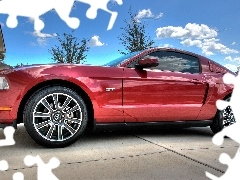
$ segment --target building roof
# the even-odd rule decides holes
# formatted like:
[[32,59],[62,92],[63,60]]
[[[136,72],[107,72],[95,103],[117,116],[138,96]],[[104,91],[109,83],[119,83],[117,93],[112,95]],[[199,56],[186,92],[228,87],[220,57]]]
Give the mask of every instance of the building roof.
[[0,24],[0,53],[5,53],[6,51],[4,40],[2,31],[1,26]]
[[0,62],[0,70],[7,69],[11,68],[11,66],[4,63]]

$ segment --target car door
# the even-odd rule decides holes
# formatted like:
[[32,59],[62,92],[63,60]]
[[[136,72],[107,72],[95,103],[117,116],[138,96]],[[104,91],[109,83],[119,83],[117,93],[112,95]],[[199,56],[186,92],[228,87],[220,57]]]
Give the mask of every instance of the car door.
[[153,52],[142,58],[154,57],[158,59],[159,63],[158,67],[143,69],[139,69],[133,68],[137,61],[131,63],[124,69],[123,88],[123,106],[125,122],[146,122],[167,121],[188,120],[192,120],[196,119],[201,109],[207,87],[207,84],[204,77],[201,73],[200,63],[198,58],[194,56],[173,51],[168,51],[159,51]]

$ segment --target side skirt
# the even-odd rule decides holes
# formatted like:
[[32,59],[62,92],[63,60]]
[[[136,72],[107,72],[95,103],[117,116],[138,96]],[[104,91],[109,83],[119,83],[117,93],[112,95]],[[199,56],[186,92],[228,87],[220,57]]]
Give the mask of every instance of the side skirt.
[[112,129],[121,129],[135,127],[148,127],[173,128],[179,128],[198,127],[206,127],[212,125],[213,121],[214,120],[199,120],[197,121],[177,121],[171,122],[167,121],[157,122],[150,122],[132,123],[95,123],[95,125],[94,130],[99,129],[97,128],[109,130]]

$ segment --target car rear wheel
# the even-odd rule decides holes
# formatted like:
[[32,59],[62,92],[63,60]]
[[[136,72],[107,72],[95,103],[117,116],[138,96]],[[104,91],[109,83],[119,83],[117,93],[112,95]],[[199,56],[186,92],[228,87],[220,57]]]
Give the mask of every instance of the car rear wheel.
[[27,102],[25,106],[23,114],[24,124],[26,129],[28,133],[35,142],[43,146],[53,148],[59,148],[68,146],[77,141],[86,128],[87,124],[87,110],[86,105],[83,99],[74,91],[68,88],[59,86],[50,87],[44,88],[36,92]]
[[[213,124],[210,126],[212,131],[214,134],[219,132],[220,131],[224,128],[233,124],[236,122],[235,119],[233,112],[230,106],[227,106],[224,110],[220,111],[218,110]],[[230,101],[230,97],[226,99],[226,101]]]

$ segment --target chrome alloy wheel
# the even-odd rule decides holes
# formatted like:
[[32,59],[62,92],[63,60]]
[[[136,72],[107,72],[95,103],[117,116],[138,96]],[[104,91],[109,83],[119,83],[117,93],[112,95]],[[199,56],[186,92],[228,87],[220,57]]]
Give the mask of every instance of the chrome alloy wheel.
[[43,97],[36,105],[33,112],[33,124],[35,129],[37,133],[45,139],[51,141],[64,141],[70,138],[76,134],[81,126],[83,114],[80,106],[76,100],[72,97],[66,94],[62,93],[52,93]]

